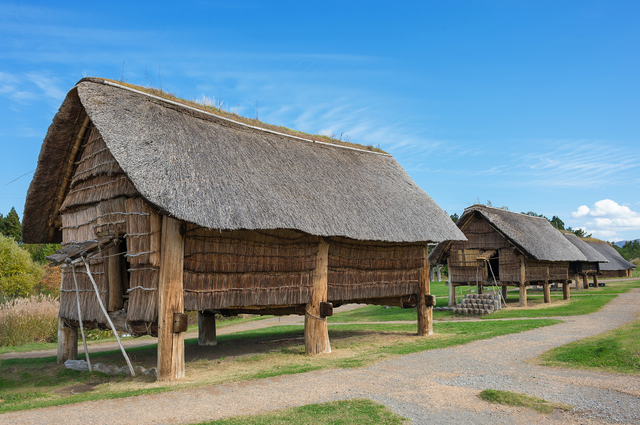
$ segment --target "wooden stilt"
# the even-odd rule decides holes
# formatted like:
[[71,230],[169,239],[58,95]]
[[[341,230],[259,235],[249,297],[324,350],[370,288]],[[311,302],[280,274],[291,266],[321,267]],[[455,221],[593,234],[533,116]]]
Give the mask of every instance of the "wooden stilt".
[[574,281],[576,286],[576,290],[581,290],[581,282],[580,278],[578,274],[577,273],[574,277]]
[[78,351],[78,328],[67,326],[62,318],[59,318],[58,333],[57,360],[57,364],[63,364],[67,359],[76,360]]
[[159,274],[158,303],[158,365],[157,374],[158,380],[172,380],[184,378],[185,374],[184,351],[184,337],[182,332],[173,333],[174,319],[174,313],[184,313],[183,282],[184,240],[180,230],[181,223],[177,220],[164,215],[162,225],[160,270]]
[[501,290],[502,292],[502,296],[504,300],[504,306],[506,307],[507,294],[508,286],[506,285],[502,285]]
[[452,282],[451,275],[452,275],[450,266],[449,265],[449,260],[447,257],[448,279],[448,306],[451,307],[455,306],[456,302],[455,295],[455,287]]
[[589,285],[588,278],[586,274],[586,272],[583,276],[582,274],[583,288],[583,289],[587,290],[589,289]]
[[482,284],[478,283],[477,286],[477,294],[483,294],[483,288]]
[[442,265],[440,264],[438,264],[436,270],[437,280],[438,282],[442,281],[441,275],[441,271]]
[[436,267],[431,266],[430,265],[429,270],[430,281],[432,281],[434,280],[435,268]]
[[525,259],[523,255],[520,258],[520,269],[519,296],[519,307],[527,307],[527,299],[526,278],[526,274]]
[[320,312],[320,303],[327,302],[328,280],[328,258],[329,244],[323,241],[318,244],[318,251],[316,259],[316,267],[313,273],[313,285],[311,302],[306,304],[305,317],[305,327],[304,331],[305,341],[305,354],[322,354],[331,352],[326,317],[321,317]]
[[544,303],[549,303],[551,302],[550,297],[550,285],[548,281],[545,281],[543,284],[544,299]]
[[198,344],[201,346],[213,346],[217,345],[216,330],[215,313],[207,310],[203,311],[198,311]]
[[417,316],[418,324],[418,336],[427,336],[433,334],[433,322],[432,318],[433,312],[433,308],[426,305],[425,296],[430,294],[430,282],[428,272],[429,265],[428,254],[428,246],[424,246],[423,264],[420,273],[418,293]]
[[593,277],[594,284],[597,289],[599,285],[598,284],[598,278],[597,274],[594,274]]
[[569,300],[570,298],[570,291],[569,280],[565,280],[563,284],[563,299],[565,300]]

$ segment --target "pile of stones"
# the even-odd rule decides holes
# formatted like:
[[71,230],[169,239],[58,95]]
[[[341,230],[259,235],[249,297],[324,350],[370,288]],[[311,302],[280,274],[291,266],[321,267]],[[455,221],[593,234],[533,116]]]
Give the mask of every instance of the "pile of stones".
[[457,314],[470,315],[486,315],[500,309],[500,301],[499,299],[500,295],[496,294],[468,294],[453,308],[453,312]]

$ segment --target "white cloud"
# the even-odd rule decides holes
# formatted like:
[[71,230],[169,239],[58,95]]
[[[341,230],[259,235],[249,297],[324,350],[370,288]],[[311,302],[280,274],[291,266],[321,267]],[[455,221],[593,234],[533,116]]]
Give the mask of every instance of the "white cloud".
[[617,232],[621,232],[633,230],[640,230],[640,213],[633,211],[627,206],[621,205],[614,201],[609,199],[605,199],[597,202],[590,208],[585,205],[580,206],[577,210],[571,214],[572,218],[586,220],[581,227],[588,233],[592,233],[597,237],[611,239],[616,239]]

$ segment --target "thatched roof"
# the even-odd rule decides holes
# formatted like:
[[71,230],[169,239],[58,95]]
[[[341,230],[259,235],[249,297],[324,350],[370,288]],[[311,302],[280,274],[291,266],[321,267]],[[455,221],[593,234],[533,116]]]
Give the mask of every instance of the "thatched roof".
[[606,242],[592,239],[585,240],[586,245],[587,244],[606,258],[609,262],[600,265],[600,270],[604,271],[609,270],[627,270],[637,268],[634,264],[624,259],[615,248]]
[[[465,225],[473,219],[480,217],[486,219],[490,224],[494,228],[530,259],[540,261],[564,262],[569,261],[587,261],[586,257],[556,229],[545,218],[526,215],[478,204],[468,207],[456,223],[464,231]],[[446,242],[438,245],[430,256],[430,261],[434,264],[442,262],[451,244]]]
[[45,138],[34,177],[28,193],[23,222],[23,240],[32,243],[45,242],[56,198],[70,154],[73,139],[78,130],[78,120],[85,111],[102,136],[110,152],[141,196],[162,213],[211,229],[294,229],[320,236],[339,236],[362,240],[397,242],[435,242],[464,239],[447,214],[417,185],[390,155],[316,142],[251,126],[98,79],[83,79],[68,93]]
[[570,233],[563,232],[564,236],[577,248],[584,254],[588,262],[608,263],[609,261],[605,256],[581,239],[577,235]]

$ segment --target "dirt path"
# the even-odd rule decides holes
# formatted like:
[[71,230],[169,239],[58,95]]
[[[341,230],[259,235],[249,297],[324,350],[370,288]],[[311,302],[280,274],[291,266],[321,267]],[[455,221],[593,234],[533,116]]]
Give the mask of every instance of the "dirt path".
[[[259,380],[225,384],[206,388],[176,391],[162,394],[82,403],[0,415],[0,422],[16,424],[127,424],[131,423],[148,424],[191,423],[300,405],[359,397],[372,399],[413,420],[415,424],[453,423],[459,424],[546,423],[640,423],[640,376],[633,376],[550,368],[532,365],[525,361],[552,348],[618,327],[637,318],[640,311],[640,290],[636,289],[619,296],[600,311],[586,316],[564,317],[564,323],[521,333],[472,342],[463,346],[427,351],[388,360],[366,368],[329,370]],[[475,395],[484,388],[511,390],[570,404],[576,407],[573,412],[541,415],[525,409],[493,405],[478,400]]]

